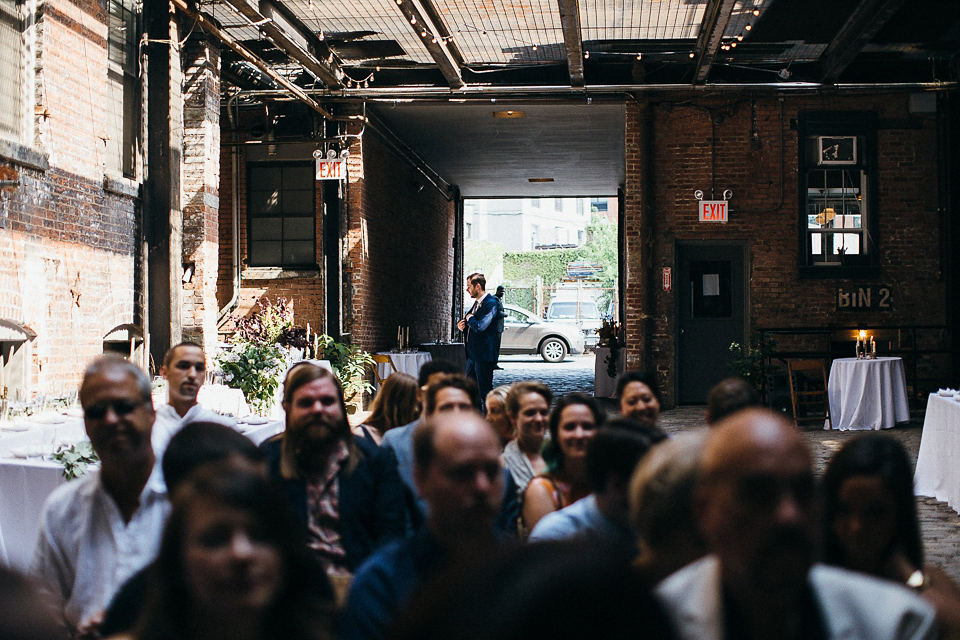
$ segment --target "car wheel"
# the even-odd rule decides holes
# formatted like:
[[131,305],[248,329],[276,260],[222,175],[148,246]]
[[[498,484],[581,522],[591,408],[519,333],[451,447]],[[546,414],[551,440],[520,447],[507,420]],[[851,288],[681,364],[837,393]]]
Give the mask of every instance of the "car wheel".
[[545,340],[540,347],[540,354],[543,360],[547,362],[554,363],[563,361],[567,355],[567,347],[563,340],[555,337],[552,337]]

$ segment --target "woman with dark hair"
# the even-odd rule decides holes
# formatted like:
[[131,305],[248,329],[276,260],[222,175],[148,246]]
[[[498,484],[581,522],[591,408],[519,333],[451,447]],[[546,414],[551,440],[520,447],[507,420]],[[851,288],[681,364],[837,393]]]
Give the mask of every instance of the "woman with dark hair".
[[313,588],[319,569],[308,553],[298,521],[276,489],[260,476],[229,467],[208,467],[201,470],[175,493],[172,512],[165,529],[160,551],[151,573],[146,607],[130,636],[114,636],[139,640],[176,640],[201,637],[205,640],[316,639],[332,638],[331,615]]
[[824,558],[826,562],[904,584],[917,590],[935,607],[942,638],[960,638],[960,588],[940,568],[923,563],[923,547],[913,489],[913,470],[907,453],[899,442],[883,434],[869,434],[849,440],[829,462],[823,477],[824,505]]
[[588,495],[591,491],[586,464],[587,447],[596,429],[603,424],[604,416],[602,409],[593,397],[579,393],[570,393],[559,399],[550,416],[549,427],[550,439],[544,447],[543,456],[547,464],[547,470],[530,481],[524,493],[521,516],[524,530],[529,533],[544,515],[563,508]]
[[417,419],[420,414],[420,405],[418,397],[418,386],[416,378],[401,372],[394,372],[384,381],[372,404],[371,413],[364,423],[353,428],[354,435],[367,438],[379,445],[384,433],[393,428],[406,425]]
[[662,400],[661,393],[654,373],[645,371],[632,371],[624,374],[618,381],[616,389],[616,397],[619,403],[620,413],[622,417],[633,419],[648,426],[656,426],[659,417]]

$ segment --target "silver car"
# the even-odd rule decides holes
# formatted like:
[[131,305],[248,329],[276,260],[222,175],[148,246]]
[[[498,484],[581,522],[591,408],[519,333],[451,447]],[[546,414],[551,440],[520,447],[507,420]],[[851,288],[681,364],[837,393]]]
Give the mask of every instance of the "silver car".
[[531,312],[510,304],[504,304],[505,316],[500,352],[501,355],[527,354],[538,354],[547,362],[561,362],[569,354],[579,354],[584,352],[584,335],[576,323],[545,322]]

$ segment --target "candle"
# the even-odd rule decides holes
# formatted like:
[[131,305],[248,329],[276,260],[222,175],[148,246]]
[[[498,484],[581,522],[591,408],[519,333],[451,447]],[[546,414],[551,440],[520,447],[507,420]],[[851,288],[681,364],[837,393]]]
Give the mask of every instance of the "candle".
[[859,333],[859,338],[860,340],[864,340],[866,337],[866,331],[864,330],[860,330]]

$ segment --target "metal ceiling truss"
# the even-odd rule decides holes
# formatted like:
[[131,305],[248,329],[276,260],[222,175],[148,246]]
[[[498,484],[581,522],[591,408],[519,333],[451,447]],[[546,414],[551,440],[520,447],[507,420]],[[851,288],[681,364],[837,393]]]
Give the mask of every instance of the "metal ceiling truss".
[[719,50],[737,0],[709,0],[702,19],[695,50],[696,64],[693,83],[698,84],[706,83]]
[[463,64],[461,55],[453,44],[451,34],[443,27],[443,23],[438,17],[429,0],[397,0],[397,4],[410,26],[421,40],[423,45],[434,59],[447,82],[452,89],[458,89],[466,85],[460,72]]
[[826,84],[833,84],[843,72],[864,48],[899,10],[905,0],[862,0],[852,13],[831,43],[826,48],[820,58],[821,72],[821,81]]

